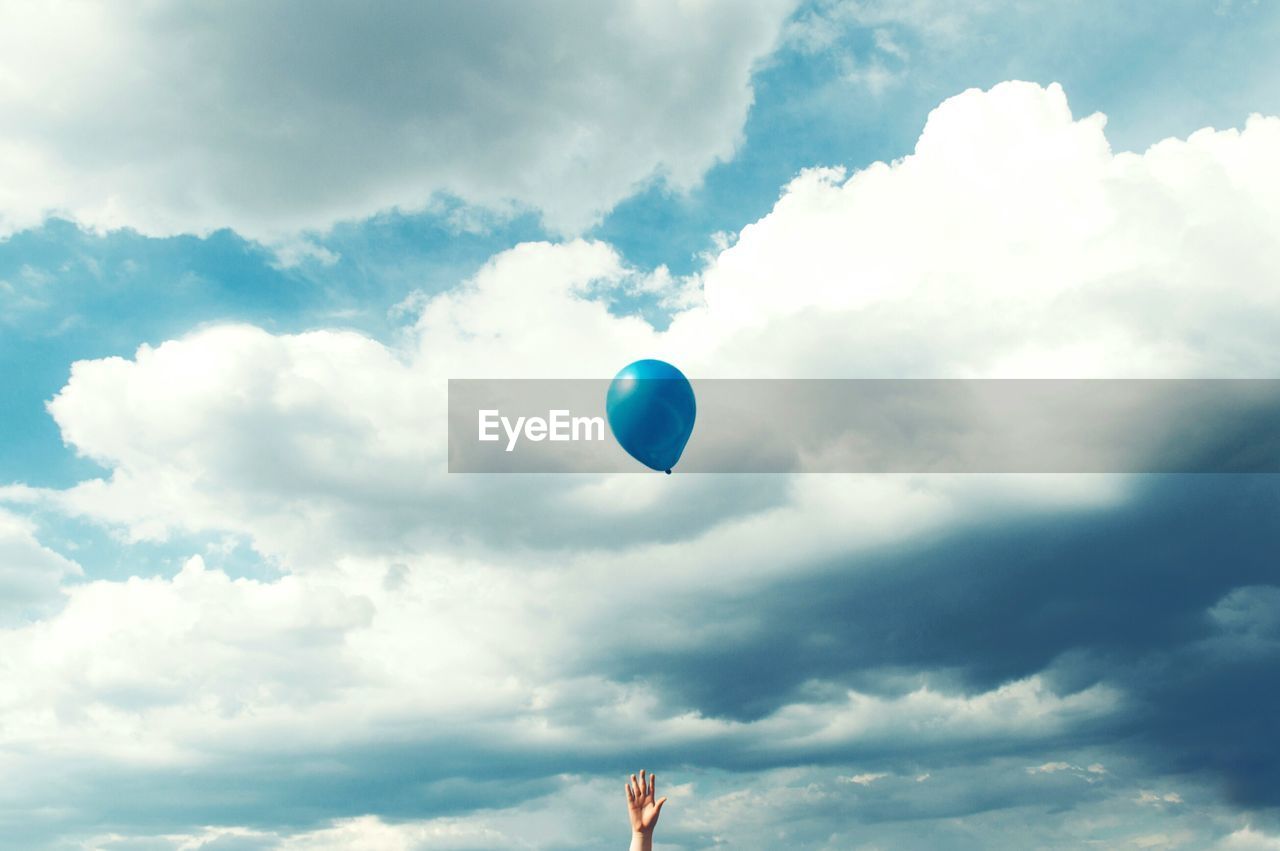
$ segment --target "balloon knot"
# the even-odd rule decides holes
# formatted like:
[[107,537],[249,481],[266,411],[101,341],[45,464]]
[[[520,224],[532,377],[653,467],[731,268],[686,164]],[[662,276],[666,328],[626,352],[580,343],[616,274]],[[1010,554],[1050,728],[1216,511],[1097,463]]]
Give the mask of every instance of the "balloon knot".
[[664,471],[668,475],[670,475],[672,472],[671,468]]

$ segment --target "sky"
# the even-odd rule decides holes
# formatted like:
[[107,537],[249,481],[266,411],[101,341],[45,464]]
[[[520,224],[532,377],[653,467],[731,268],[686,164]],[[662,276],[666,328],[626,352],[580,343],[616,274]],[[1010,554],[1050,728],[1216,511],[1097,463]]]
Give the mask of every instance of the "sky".
[[749,0],[514,3],[25,4],[0,0],[0,687],[0,847],[41,851],[294,851],[625,847],[624,776],[647,767],[670,796],[656,834],[659,849],[1280,849],[1280,478],[1266,475],[451,475],[446,472],[445,387],[449,377],[606,378],[637,357],[666,357],[695,378],[1275,378],[1280,324],[1280,6],[1244,0],[1040,4],[1013,0]]

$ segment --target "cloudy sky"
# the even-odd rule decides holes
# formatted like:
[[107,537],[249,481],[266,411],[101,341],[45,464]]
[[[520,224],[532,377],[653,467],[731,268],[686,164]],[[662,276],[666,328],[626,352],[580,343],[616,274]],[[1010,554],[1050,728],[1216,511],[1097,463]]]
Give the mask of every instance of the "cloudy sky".
[[1084,3],[784,0],[192,4],[0,3],[0,763],[0,847],[41,851],[297,851],[626,847],[623,774],[649,767],[667,789],[661,849],[1280,849],[1280,481],[1270,476],[447,475],[444,382],[461,377],[606,377],[636,357],[668,357],[695,377],[1278,377],[1280,302],[1280,6],[1256,0]]

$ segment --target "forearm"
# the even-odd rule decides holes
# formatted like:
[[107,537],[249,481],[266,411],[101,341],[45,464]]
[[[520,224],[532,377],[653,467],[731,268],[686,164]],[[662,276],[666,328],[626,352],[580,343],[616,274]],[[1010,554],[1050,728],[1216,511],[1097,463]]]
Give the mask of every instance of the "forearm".
[[652,851],[653,845],[653,839],[652,832],[633,832],[629,851]]

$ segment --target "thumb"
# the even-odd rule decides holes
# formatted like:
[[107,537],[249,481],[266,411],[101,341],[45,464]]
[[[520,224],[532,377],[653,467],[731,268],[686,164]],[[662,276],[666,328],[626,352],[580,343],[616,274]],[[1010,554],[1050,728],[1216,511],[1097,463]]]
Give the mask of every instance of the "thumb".
[[663,797],[657,801],[655,805],[654,817],[655,821],[660,814],[662,806],[664,805],[667,799],[666,797]]

